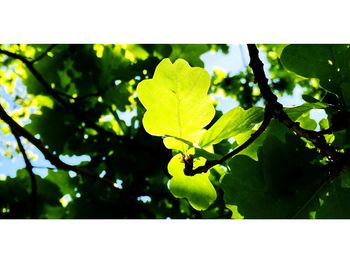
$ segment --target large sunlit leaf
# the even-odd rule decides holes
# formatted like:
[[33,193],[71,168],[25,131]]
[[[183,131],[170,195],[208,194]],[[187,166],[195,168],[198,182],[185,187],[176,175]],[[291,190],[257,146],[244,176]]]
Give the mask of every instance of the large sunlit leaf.
[[250,130],[258,123],[262,121],[263,117],[263,109],[259,107],[253,107],[247,110],[240,107],[236,107],[231,110],[220,117],[214,124],[201,138],[199,144],[203,147],[221,142],[222,140],[230,138],[238,134],[246,132]]
[[176,137],[191,141],[194,133],[206,126],[214,118],[215,110],[213,104],[207,93],[210,85],[210,75],[203,69],[190,66],[185,60],[181,59],[176,60],[175,63],[171,63],[170,59],[164,59],[156,68],[153,78],[140,82],[137,88],[137,92],[140,100],[146,109],[143,119],[143,125],[146,131],[152,135],[161,136],[167,135]]

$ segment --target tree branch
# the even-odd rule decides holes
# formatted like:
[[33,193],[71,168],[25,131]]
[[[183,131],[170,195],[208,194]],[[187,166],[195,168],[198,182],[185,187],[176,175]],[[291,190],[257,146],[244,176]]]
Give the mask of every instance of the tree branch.
[[[28,69],[43,87],[47,92],[50,95],[58,102],[64,107],[69,110],[79,119],[84,121],[87,126],[92,128],[99,132],[104,134],[108,136],[120,139],[123,136],[119,136],[112,132],[106,130],[101,127],[95,123],[91,121],[85,117],[85,113],[83,112],[72,103],[70,103],[65,100],[59,95],[61,93],[51,88],[51,86],[36,69],[33,64],[33,63],[23,56],[6,50],[0,49],[0,53],[4,54],[8,56],[19,60],[25,64]],[[68,96],[67,93],[63,95]]]
[[323,130],[318,132],[304,129],[300,127],[299,123],[293,122],[283,110],[283,105],[277,102],[277,98],[272,92],[268,85],[268,81],[264,73],[263,64],[259,58],[258,53],[259,52],[256,46],[252,44],[248,44],[248,49],[251,60],[249,64],[253,71],[255,78],[255,82],[257,82],[261,91],[262,95],[268,106],[270,105],[272,109],[272,115],[291,130],[299,136],[307,139],[312,142],[322,155],[327,157],[330,161],[327,168],[330,176],[325,179],[315,191],[292,217],[296,218],[326,186],[333,182],[340,174],[345,167],[350,167],[350,152],[342,153],[336,151],[335,148],[328,144],[324,138],[324,134],[328,134],[332,132],[332,129]]
[[271,108],[273,116],[298,135],[307,139],[313,143],[319,150],[321,154],[331,160],[336,160],[339,155],[337,151],[331,146],[327,143],[322,133],[314,131],[308,130],[302,128],[299,123],[292,121],[287,114],[283,111],[283,105],[277,101],[277,96],[273,94],[268,84],[268,80],[265,75],[262,62],[259,57],[259,52],[257,48],[254,44],[248,44],[248,49],[250,57],[250,62],[249,64],[253,71],[255,79],[255,81],[259,86],[262,95],[266,102]]
[[119,189],[115,185],[115,183],[105,178],[101,178],[95,175],[95,173],[90,171],[89,167],[80,166],[76,166],[67,164],[60,160],[58,156],[50,152],[46,146],[42,142],[36,138],[25,129],[12,119],[6,112],[0,104],[0,117],[3,121],[9,125],[11,130],[19,136],[21,136],[25,138],[31,143],[39,150],[40,150],[46,159],[53,165],[57,168],[67,171],[72,171],[76,173],[87,177],[93,179],[98,180],[106,184],[106,185],[114,190]]
[[36,176],[33,171],[33,167],[27,155],[19,136],[16,131],[15,131],[11,129],[14,136],[17,142],[19,148],[24,160],[26,166],[26,170],[28,171],[30,177],[31,185],[31,200],[32,204],[31,209],[31,219],[36,218],[37,210],[37,189]]
[[3,121],[9,125],[12,131],[16,134],[25,138],[41,151],[46,159],[51,162],[52,165],[56,166],[56,167],[64,170],[73,171],[77,173],[90,176],[94,176],[95,175],[88,170],[81,167],[75,166],[67,164],[60,160],[59,157],[50,152],[43,144],[41,141],[36,138],[25,129],[22,127],[9,116],[0,104],[0,117]]

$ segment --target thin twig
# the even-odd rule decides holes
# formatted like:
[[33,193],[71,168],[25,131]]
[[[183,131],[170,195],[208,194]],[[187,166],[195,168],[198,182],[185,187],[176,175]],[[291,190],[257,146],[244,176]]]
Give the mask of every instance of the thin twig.
[[31,185],[31,205],[32,203],[31,210],[31,219],[36,218],[37,210],[37,187],[36,176],[33,171],[33,167],[27,155],[19,136],[17,132],[16,131],[11,129],[14,136],[17,142],[19,148],[24,160],[26,166],[26,170],[28,171],[30,177]]
[[36,169],[46,169],[51,170],[55,170],[58,168],[53,167],[39,166],[37,166],[33,165],[33,168]]
[[36,58],[30,61],[33,64],[38,61],[40,60],[47,55],[47,53],[51,51],[56,45],[57,47],[57,44],[51,44],[45,51]]

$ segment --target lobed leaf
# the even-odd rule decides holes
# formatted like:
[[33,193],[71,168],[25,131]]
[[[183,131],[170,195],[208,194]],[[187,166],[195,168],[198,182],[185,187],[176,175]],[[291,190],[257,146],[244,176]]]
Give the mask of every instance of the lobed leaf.
[[168,169],[169,173],[173,176],[169,183],[169,187],[171,192],[175,197],[180,198],[186,198],[194,209],[199,210],[204,210],[208,208],[216,199],[217,195],[215,189],[211,183],[209,179],[209,172],[197,174],[193,176],[186,176],[184,173],[185,164],[182,158],[182,154],[176,154],[171,160],[168,165]]
[[344,102],[348,105],[350,105],[350,67],[349,63],[350,57],[350,45],[335,45],[315,44],[309,45],[305,44],[291,45],[284,48],[281,57],[282,64],[288,69],[304,77],[311,78],[316,78],[320,79],[320,85],[325,89],[338,95],[342,102]]
[[153,78],[144,80],[138,84],[137,91],[140,100],[146,109],[142,122],[145,129],[149,134],[159,136],[172,136],[191,141],[194,133],[206,126],[211,121],[215,114],[215,110],[212,102],[207,93],[210,85],[210,76],[206,70],[196,67],[191,67],[185,60],[181,59],[176,60],[175,63],[171,63],[170,59],[165,59],[160,62],[155,71]]

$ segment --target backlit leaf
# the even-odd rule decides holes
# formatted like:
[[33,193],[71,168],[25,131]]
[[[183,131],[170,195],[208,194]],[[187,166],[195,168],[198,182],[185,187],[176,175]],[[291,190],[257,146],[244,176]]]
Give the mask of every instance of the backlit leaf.
[[161,136],[167,135],[176,137],[191,141],[193,134],[210,123],[215,114],[215,110],[209,96],[207,95],[210,83],[210,78],[208,73],[203,69],[195,67],[193,69],[185,60],[181,59],[176,60],[175,63],[171,63],[170,59],[164,59],[156,68],[153,78],[140,82],[137,88],[137,92],[140,100],[146,109],[143,119],[143,125],[146,131],[152,135]]
[[222,140],[230,138],[238,134],[246,132],[250,130],[258,123],[262,121],[263,117],[263,109],[259,107],[255,107],[245,110],[240,107],[236,107],[231,110],[220,117],[214,124],[202,137],[199,144],[203,147],[221,142]]
[[209,172],[197,174],[193,176],[185,176],[184,171],[185,165],[181,154],[176,154],[171,160],[168,165],[168,169],[169,173],[173,176],[169,183],[170,190],[173,195],[178,198],[186,198],[194,209],[199,210],[204,210],[208,208],[210,204],[214,202],[216,198],[216,193],[215,189],[211,183],[209,179]]

